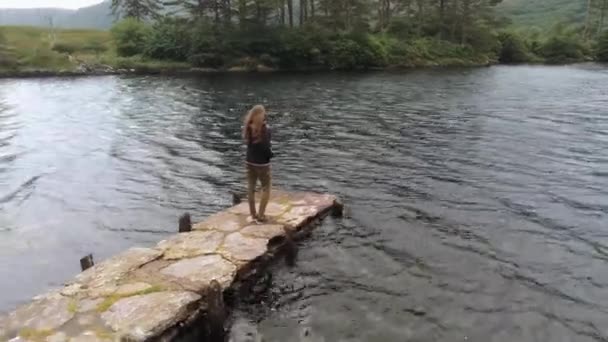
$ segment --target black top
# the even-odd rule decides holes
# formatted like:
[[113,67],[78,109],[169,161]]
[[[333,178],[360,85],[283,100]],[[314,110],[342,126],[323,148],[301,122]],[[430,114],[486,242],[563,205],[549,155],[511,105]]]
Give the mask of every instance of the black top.
[[271,144],[271,134],[269,126],[263,125],[262,132],[263,136],[261,140],[254,142],[249,133],[250,138],[247,144],[247,150],[246,161],[251,164],[262,165],[269,164],[274,155],[273,154]]

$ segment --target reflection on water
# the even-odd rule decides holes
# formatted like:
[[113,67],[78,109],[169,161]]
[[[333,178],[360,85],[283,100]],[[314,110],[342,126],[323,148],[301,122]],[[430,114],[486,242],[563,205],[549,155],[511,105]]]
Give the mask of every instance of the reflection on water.
[[78,271],[78,258],[92,251],[98,261],[133,245],[150,245],[177,230],[177,216],[188,210],[198,219],[229,205],[229,191],[242,186],[242,149],[239,136],[240,118],[248,106],[259,101],[269,106],[276,148],[275,185],[286,188],[325,191],[340,195],[348,205],[348,216],[341,220],[328,220],[301,248],[297,268],[277,267],[268,301],[239,306],[234,315],[233,340],[312,341],[608,341],[608,234],[605,230],[608,211],[608,70],[595,66],[578,67],[501,67],[463,70],[419,71],[401,74],[217,75],[196,79],[148,77],[134,78],[113,77],[0,81],[0,264],[0,310],[8,310],[38,293],[59,285]]

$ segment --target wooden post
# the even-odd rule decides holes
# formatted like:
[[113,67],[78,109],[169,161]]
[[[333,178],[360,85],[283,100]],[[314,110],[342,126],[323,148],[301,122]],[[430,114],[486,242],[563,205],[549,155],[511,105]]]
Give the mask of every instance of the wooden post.
[[332,216],[335,217],[343,217],[344,211],[344,207],[343,203],[339,200],[336,200],[334,203],[332,210]]
[[208,341],[225,341],[225,322],[227,317],[227,313],[223,298],[223,293],[222,288],[218,281],[214,279],[210,282],[209,286],[206,290],[205,293],[207,305],[206,310],[206,336]]
[[285,234],[286,232],[285,239],[285,260],[287,267],[291,267],[295,266],[297,260],[298,252],[298,247],[295,241],[295,234],[293,230],[285,227]]
[[232,192],[232,201],[233,205],[237,205],[241,203],[242,201],[242,195],[236,192]]
[[186,213],[180,217],[179,221],[179,225],[178,230],[179,228],[179,233],[189,232],[193,230],[192,229],[191,217],[189,213]]
[[92,254],[90,254],[80,259],[81,270],[84,271],[94,266],[94,262]]

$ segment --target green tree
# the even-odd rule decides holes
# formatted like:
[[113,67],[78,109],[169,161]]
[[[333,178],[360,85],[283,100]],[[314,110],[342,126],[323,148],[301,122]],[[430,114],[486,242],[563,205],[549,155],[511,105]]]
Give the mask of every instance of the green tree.
[[349,31],[355,29],[360,29],[367,26],[372,16],[372,11],[371,0],[319,0],[319,7],[325,14],[324,23],[330,27],[339,30]]
[[144,53],[147,47],[148,39],[151,33],[150,27],[134,18],[129,17],[114,25],[111,30],[112,36],[116,45],[117,54],[127,57]]
[[531,60],[530,52],[526,44],[523,39],[519,36],[513,33],[501,33],[499,38],[501,45],[499,56],[499,61],[502,63],[522,63],[527,62]]
[[598,43],[598,51],[597,56],[599,61],[604,62],[608,62],[608,32],[603,34]]
[[149,35],[145,41],[146,43],[144,54],[150,57],[158,59],[165,59],[177,61],[186,61],[191,49],[189,33],[189,27],[188,22],[179,19],[169,18],[164,18],[155,23],[151,29]]
[[492,14],[492,8],[503,0],[453,0],[453,2],[456,6],[456,16],[459,20],[460,42],[463,45],[467,43],[470,37],[471,32],[475,29],[475,26],[488,21]]
[[157,18],[163,6],[162,0],[112,0],[111,7],[113,14],[128,18],[133,18],[140,21],[152,18]]
[[550,63],[568,63],[582,60],[587,52],[585,47],[576,36],[554,36],[549,39],[541,46],[540,51],[541,55]]

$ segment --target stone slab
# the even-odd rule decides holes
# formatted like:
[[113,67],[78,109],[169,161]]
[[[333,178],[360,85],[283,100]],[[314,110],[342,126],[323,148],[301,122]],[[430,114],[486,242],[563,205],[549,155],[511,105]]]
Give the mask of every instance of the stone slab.
[[190,312],[196,309],[197,303],[201,297],[195,293],[189,292],[160,292],[130,297],[122,299],[114,304],[105,312],[101,316],[103,321],[124,339],[131,341],[145,341],[152,337],[157,336],[169,328],[187,318]]
[[177,234],[161,242],[154,248],[133,248],[102,262],[82,273],[63,287],[34,298],[31,302],[6,315],[0,315],[0,341],[24,342],[53,341],[95,342],[114,341],[121,338],[136,341],[153,339],[175,327],[205,304],[197,293],[205,293],[213,279],[217,280],[223,289],[230,287],[236,278],[247,274],[241,270],[258,267],[253,261],[268,252],[269,240],[286,235],[286,229],[298,228],[325,213],[337,202],[334,196],[303,192],[295,193],[273,190],[266,214],[269,218],[268,224],[254,224],[249,216],[248,206],[246,202],[213,215],[193,227],[193,232]]
[[124,284],[119,286],[114,294],[118,296],[129,296],[135,294],[137,294],[143,292],[152,288],[152,285],[146,283],[140,282],[136,282],[138,283],[130,283]]
[[162,241],[157,245],[157,248],[164,252],[163,258],[169,260],[173,260],[198,256],[215,252],[222,242],[225,236],[225,233],[212,230],[206,231],[196,231],[188,233],[184,233],[176,235],[166,240]]
[[294,206],[287,212],[281,216],[276,219],[277,222],[286,226],[289,228],[296,228],[301,226],[306,223],[310,219],[315,217],[315,215],[318,211],[315,206]]
[[85,291],[87,296],[93,298],[111,295],[115,293],[118,288],[119,281],[124,278],[130,272],[162,256],[162,251],[148,248],[131,248],[125,252],[115,256],[85,271],[77,276],[75,282],[66,286],[66,289],[74,288],[78,288],[78,291],[72,290],[68,293],[64,290],[63,294],[66,295],[74,294],[78,295]]
[[70,338],[69,342],[109,342],[113,340],[109,337],[105,337],[99,336],[99,334],[93,331],[86,331],[76,337]]
[[188,281],[190,283],[197,285],[197,290],[201,291],[207,288],[212,279],[218,281],[224,289],[230,285],[236,273],[236,265],[216,254],[213,255],[207,255],[189,259],[182,260],[168,266],[161,271],[163,275],[172,277],[179,281],[181,279]]
[[[270,201],[267,206],[265,213],[266,216],[273,217],[279,216],[286,212],[290,209],[290,204],[283,204],[271,201]],[[248,202],[244,202],[229,209],[229,212],[234,214],[247,216],[250,215]],[[256,201],[256,208],[259,208],[260,203]]]
[[264,239],[249,237],[237,232],[238,233],[233,233],[227,236],[219,251],[227,259],[240,263],[246,261],[251,261],[263,255],[267,252],[268,239]]
[[71,299],[57,294],[56,294],[22,306],[9,314],[1,320],[2,326],[0,329],[0,339],[9,339],[17,337],[21,334],[23,339],[27,339],[26,335],[40,335],[55,331],[73,318],[75,314],[71,309]]
[[284,226],[279,224],[265,224],[261,225],[251,225],[244,228],[239,232],[246,236],[251,237],[265,239],[269,240],[276,237],[285,235]]
[[242,228],[248,224],[247,217],[243,215],[239,215],[231,212],[229,211],[220,212],[209,217],[205,220],[193,226],[193,230],[212,230],[224,232],[232,232],[237,231]]

